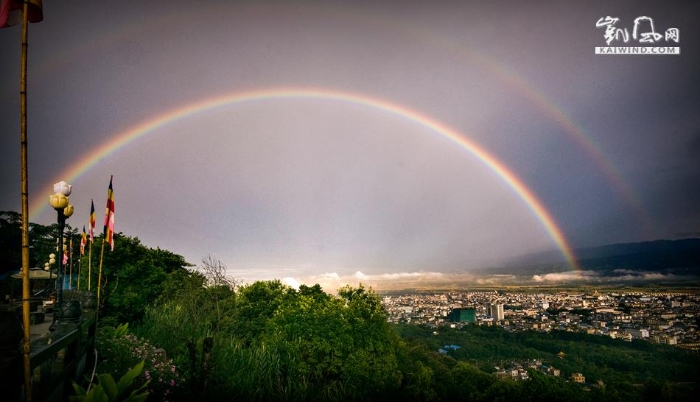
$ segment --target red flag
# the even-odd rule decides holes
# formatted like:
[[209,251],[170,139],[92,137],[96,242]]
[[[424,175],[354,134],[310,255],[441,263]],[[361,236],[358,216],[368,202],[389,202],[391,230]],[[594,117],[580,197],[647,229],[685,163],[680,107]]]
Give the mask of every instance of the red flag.
[[64,247],[63,254],[63,258],[62,263],[63,265],[67,265],[69,260],[68,252],[67,248]]
[[[0,0],[0,28],[7,27],[18,24],[21,20],[21,14],[23,10],[23,1],[19,0]],[[27,20],[32,23],[41,22],[43,19],[43,13],[42,0],[26,0],[28,3],[28,9]]]
[[114,214],[115,210],[113,190],[112,182],[113,176],[111,176],[108,191],[106,208],[104,224],[104,236],[106,242],[111,246],[112,252],[114,248],[114,241],[113,237],[114,231]]
[[94,230],[96,222],[95,213],[94,203],[92,199],[91,202],[91,208],[89,220],[89,234],[90,242],[94,242]]
[[85,247],[87,243],[87,236],[85,226],[83,226],[83,228],[80,245],[80,254],[83,255],[84,255],[85,249]]

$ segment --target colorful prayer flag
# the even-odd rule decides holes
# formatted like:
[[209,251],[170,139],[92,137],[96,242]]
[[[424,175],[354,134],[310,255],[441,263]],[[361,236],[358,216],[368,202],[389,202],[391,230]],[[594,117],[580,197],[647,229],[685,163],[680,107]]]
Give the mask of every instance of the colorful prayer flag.
[[[23,10],[23,1],[19,0],[0,0],[0,28],[10,27],[17,24],[21,21],[21,17]],[[28,3],[28,9],[27,20],[32,23],[41,22],[43,19],[43,13],[42,0],[26,0]]]
[[114,231],[114,214],[115,210],[113,190],[112,182],[113,176],[111,176],[108,191],[106,208],[104,224],[104,239],[111,247],[112,252],[114,248],[114,241],[113,237]]
[[94,242],[94,230],[96,222],[95,216],[95,212],[94,203],[92,199],[91,201],[91,208],[89,220],[89,234],[90,242]]
[[81,237],[80,248],[80,254],[83,255],[84,255],[85,251],[85,247],[87,243],[87,236],[85,226],[83,226],[83,229]]

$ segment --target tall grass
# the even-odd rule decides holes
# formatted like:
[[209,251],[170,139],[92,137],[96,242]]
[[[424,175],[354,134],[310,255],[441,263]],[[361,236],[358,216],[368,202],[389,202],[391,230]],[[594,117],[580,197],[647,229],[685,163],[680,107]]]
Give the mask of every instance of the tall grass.
[[313,379],[297,370],[300,363],[298,356],[264,345],[245,347],[236,339],[230,338],[216,342],[212,373],[208,380],[207,396],[219,400],[274,401],[343,401],[351,399],[344,384],[337,380],[322,381],[321,379]]
[[212,334],[206,326],[194,324],[190,319],[190,314],[178,304],[173,302],[168,302],[155,307],[146,307],[143,322],[131,332],[146,339],[167,351],[168,355],[193,385],[198,375],[199,357],[198,352],[201,348],[202,339]]

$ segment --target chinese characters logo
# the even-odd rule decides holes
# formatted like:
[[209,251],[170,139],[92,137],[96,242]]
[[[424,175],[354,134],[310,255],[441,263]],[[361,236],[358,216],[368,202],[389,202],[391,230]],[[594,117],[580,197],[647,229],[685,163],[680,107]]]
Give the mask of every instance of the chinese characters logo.
[[[653,19],[647,16],[641,16],[636,18],[633,23],[631,39],[635,42],[639,42],[637,46],[631,46],[615,47],[610,44],[615,41],[620,41],[626,44],[630,41],[629,29],[618,24],[621,19],[609,16],[599,18],[596,24],[596,28],[604,29],[603,37],[608,47],[596,47],[596,54],[667,54],[680,55],[680,47],[668,46],[669,43],[679,43],[680,35],[678,28],[668,28],[662,33],[656,30]],[[647,45],[658,45],[656,46],[645,46]]]

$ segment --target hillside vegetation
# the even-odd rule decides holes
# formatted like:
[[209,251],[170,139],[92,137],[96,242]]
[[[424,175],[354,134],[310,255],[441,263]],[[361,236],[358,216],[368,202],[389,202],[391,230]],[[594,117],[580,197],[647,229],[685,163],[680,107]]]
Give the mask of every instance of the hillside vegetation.
[[[105,254],[103,273],[104,280],[97,340],[98,362],[96,373],[110,373],[116,378],[144,360],[144,371],[134,383],[135,388],[146,384],[150,401],[179,400],[311,401],[436,401],[459,400],[482,401],[641,401],[690,401],[696,389],[700,362],[698,354],[666,346],[637,342],[627,343],[607,338],[562,332],[543,333],[509,333],[499,328],[470,326],[458,329],[389,324],[383,307],[373,291],[361,285],[344,287],[335,294],[327,294],[319,285],[291,288],[274,279],[240,286],[228,277],[223,263],[208,257],[196,268],[172,252],[146,247],[136,238],[116,234],[116,250]],[[497,369],[519,365],[528,371],[528,380],[518,381],[496,375]],[[32,258],[38,261],[50,246],[50,236],[33,236]],[[561,370],[558,378],[529,367],[533,361]],[[586,385],[567,381],[572,373],[584,373]],[[14,292],[15,284],[7,277],[2,283],[5,292]],[[51,228],[32,225],[35,234],[50,233]],[[443,354],[437,351],[447,345],[459,345]],[[14,227],[6,218],[0,229]],[[86,281],[86,270],[81,270],[83,285]],[[9,248],[8,254],[20,251]]]

